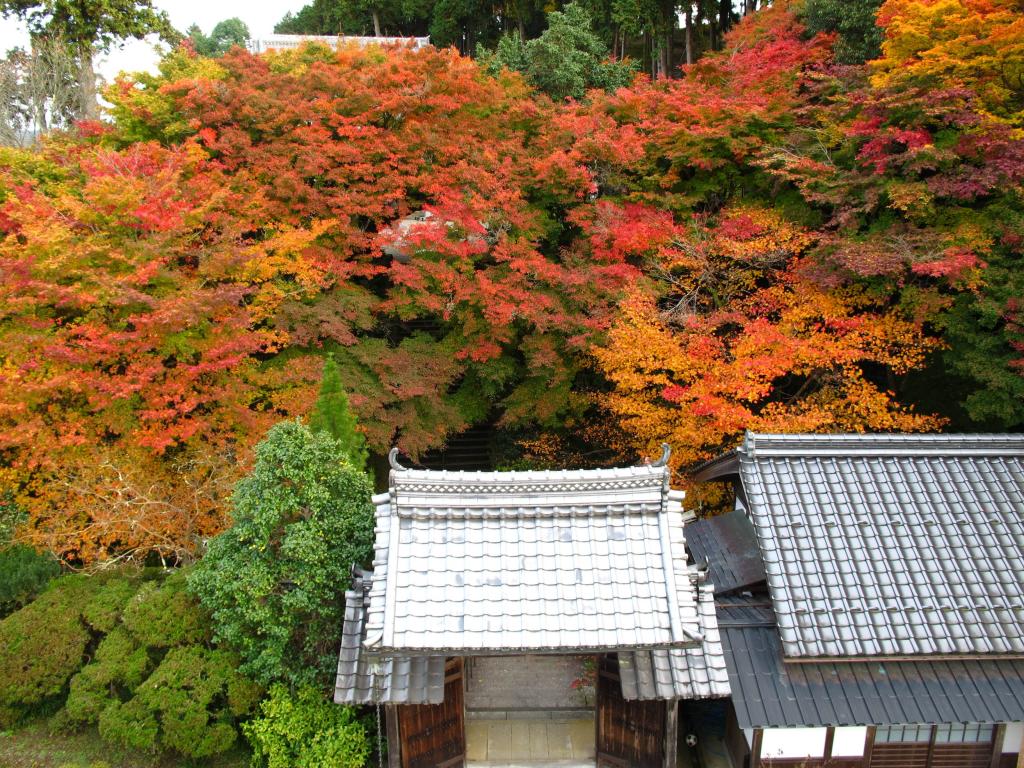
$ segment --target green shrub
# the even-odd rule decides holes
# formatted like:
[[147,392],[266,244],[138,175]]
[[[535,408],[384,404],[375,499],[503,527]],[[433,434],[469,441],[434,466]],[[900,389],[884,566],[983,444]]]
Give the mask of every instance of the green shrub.
[[82,665],[88,649],[99,637],[98,627],[115,618],[124,602],[136,588],[131,580],[74,575],[59,579],[33,602],[0,621],[0,724],[9,724],[32,712],[61,702],[71,678]]
[[125,607],[122,618],[123,625],[137,640],[141,645],[156,648],[166,648],[189,643],[200,643],[210,640],[210,628],[208,618],[186,591],[186,572],[180,571],[168,576],[163,584],[151,582],[143,586]]
[[227,751],[235,744],[237,737],[236,719],[251,711],[260,698],[260,689],[237,671],[237,658],[225,651],[191,645],[171,649],[160,664],[125,702],[112,699],[99,716],[100,737],[113,744],[149,752],[173,750],[188,757],[196,758],[207,757]]
[[49,581],[60,573],[59,563],[52,555],[38,552],[31,547],[24,545],[15,545],[0,550],[0,619],[28,603],[45,588]]
[[256,449],[256,463],[252,473],[238,482],[233,495],[234,526],[212,541],[205,556],[190,574],[189,585],[211,615],[216,638],[237,650],[243,661],[242,670],[264,685],[283,680],[295,685],[325,685],[334,671],[343,617],[343,590],[350,580],[350,567],[355,563],[367,563],[372,555],[374,517],[370,498],[372,490],[368,477],[342,460],[342,446],[324,431],[314,432],[297,422],[284,422],[273,427]]
[[260,697],[260,689],[237,671],[238,659],[226,651],[210,649],[208,619],[200,606],[185,592],[185,575],[179,571],[162,582],[147,582],[128,600],[117,623],[97,647],[95,657],[71,681],[65,708],[66,718],[74,725],[96,724],[103,739],[117,746],[152,753],[174,751],[191,758],[207,757],[230,749],[238,739],[237,719],[251,712]]
[[242,727],[253,749],[253,764],[273,768],[362,768],[371,751],[365,728],[357,719],[354,709],[335,705],[325,700],[315,688],[302,687],[294,697],[284,685],[274,685],[269,696],[261,705],[259,715]]

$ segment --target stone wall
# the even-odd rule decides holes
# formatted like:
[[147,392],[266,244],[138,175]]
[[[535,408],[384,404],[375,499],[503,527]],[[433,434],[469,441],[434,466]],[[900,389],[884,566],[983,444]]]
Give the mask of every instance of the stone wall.
[[587,698],[582,691],[573,689],[572,682],[584,675],[581,657],[575,656],[558,656],[535,655],[527,656],[478,657],[467,659],[466,690],[466,707],[468,716],[474,713],[529,711],[567,711],[593,708],[593,692]]

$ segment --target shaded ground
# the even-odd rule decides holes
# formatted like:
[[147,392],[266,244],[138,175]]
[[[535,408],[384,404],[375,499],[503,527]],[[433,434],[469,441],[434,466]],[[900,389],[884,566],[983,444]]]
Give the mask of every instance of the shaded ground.
[[78,734],[50,733],[46,721],[37,721],[12,731],[0,731],[0,768],[174,768],[201,765],[211,768],[245,768],[248,764],[248,756],[242,750],[214,761],[203,763],[189,762],[183,758],[158,760],[149,755],[128,753],[115,750],[99,739],[95,730],[88,730]]

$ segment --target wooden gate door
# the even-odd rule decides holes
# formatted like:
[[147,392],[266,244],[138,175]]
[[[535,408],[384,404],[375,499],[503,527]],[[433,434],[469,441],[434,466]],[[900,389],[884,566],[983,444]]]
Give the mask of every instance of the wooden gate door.
[[662,768],[664,748],[666,710],[664,701],[627,701],[622,698],[617,657],[607,656],[602,658],[598,675],[596,717],[596,747],[598,768]]
[[461,768],[465,762],[465,737],[462,659],[449,660],[446,669],[444,703],[433,705],[410,705],[397,707],[398,713],[402,764],[403,768]]

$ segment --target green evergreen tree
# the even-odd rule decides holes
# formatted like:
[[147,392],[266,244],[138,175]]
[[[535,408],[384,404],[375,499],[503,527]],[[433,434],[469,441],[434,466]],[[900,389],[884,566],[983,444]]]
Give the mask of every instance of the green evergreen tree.
[[561,10],[548,13],[548,28],[536,39],[525,41],[515,32],[502,38],[493,52],[478,45],[477,55],[486,71],[495,75],[503,68],[522,72],[533,85],[556,100],[568,98],[582,99],[588,90],[598,88],[610,91],[627,86],[632,82],[636,69],[632,62],[610,61],[608,48],[594,31],[590,14],[582,5],[572,1]]
[[342,445],[324,431],[315,431],[296,421],[285,421],[272,427],[257,448],[254,469],[236,485],[232,498],[233,526],[210,541],[206,554],[188,576],[189,587],[211,616],[216,640],[233,648],[241,658],[241,671],[265,686],[279,681],[294,685],[328,686],[336,666],[344,608],[343,592],[351,578],[351,566],[368,564],[373,556],[374,509],[371,501],[372,485],[366,474],[338,460]]
[[368,452],[364,435],[358,431],[356,418],[350,409],[348,398],[343,387],[339,368],[332,355],[328,355],[324,364],[320,391],[309,420],[310,429],[315,432],[325,431],[340,444],[351,465],[360,470],[365,471],[368,458]]

